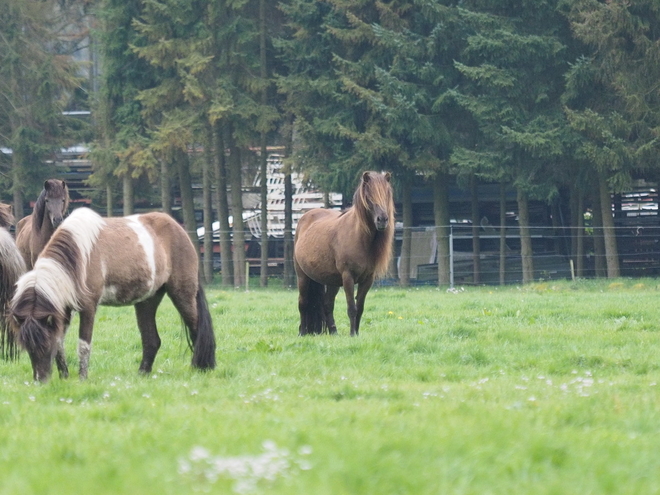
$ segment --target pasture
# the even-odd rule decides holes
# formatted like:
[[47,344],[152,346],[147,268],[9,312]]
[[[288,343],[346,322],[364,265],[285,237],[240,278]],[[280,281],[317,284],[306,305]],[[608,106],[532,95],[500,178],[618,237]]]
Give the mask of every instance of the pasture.
[[339,336],[298,337],[297,291],[274,288],[245,291],[206,289],[217,337],[217,369],[207,373],[190,370],[190,356],[177,313],[166,298],[157,317],[163,343],[150,376],[138,375],[142,347],[132,308],[99,307],[87,382],[77,380],[77,318],[64,344],[72,373],[67,381],[54,375],[48,384],[34,383],[29,358],[23,352],[18,363],[0,362],[0,494],[92,493],[180,494],[184,493],[355,494],[617,494],[660,493],[660,280],[619,280],[543,283],[522,287],[457,289],[374,287],[368,296],[359,336],[351,339],[344,305],[338,300],[336,315]]

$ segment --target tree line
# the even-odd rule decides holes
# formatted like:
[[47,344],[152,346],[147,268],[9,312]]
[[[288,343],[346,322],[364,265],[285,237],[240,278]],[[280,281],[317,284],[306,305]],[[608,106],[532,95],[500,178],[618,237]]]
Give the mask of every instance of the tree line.
[[[657,180],[660,109],[660,4],[653,0],[280,0],[5,0],[0,7],[0,145],[13,153],[3,153],[1,182],[20,218],[25,200],[49,173],[47,161],[65,143],[90,142],[94,170],[90,179],[111,212],[119,202],[125,214],[132,213],[135,195],[159,193],[163,210],[170,211],[173,189],[180,196],[185,225],[191,234],[197,231],[191,183],[202,182],[205,232],[210,232],[213,217],[220,221],[223,284],[241,286],[246,275],[243,227],[239,221],[230,229],[229,218],[242,219],[241,185],[244,163],[256,160],[262,178],[261,197],[265,209],[267,149],[275,144],[287,149],[289,173],[294,166],[325,191],[339,191],[349,198],[361,170],[390,170],[395,177],[403,221],[402,284],[407,283],[412,221],[411,187],[423,183],[432,186],[438,243],[439,285],[448,284],[449,182],[456,181],[473,195],[474,228],[479,225],[476,186],[481,182],[496,182],[517,192],[524,282],[533,279],[529,200],[555,201],[561,193],[570,197],[577,275],[584,271],[582,233],[585,207],[592,208],[594,226],[604,234],[594,238],[598,274],[614,278],[620,274],[610,195],[628,189],[635,178]],[[97,78],[84,77],[71,55],[88,39],[101,67]],[[85,126],[62,110],[92,109],[92,125]],[[262,285],[267,283],[267,245],[262,246]],[[284,257],[291,258],[290,203]],[[475,282],[478,275],[478,235],[475,231]],[[205,277],[212,278],[211,258],[204,260]],[[211,253],[211,236],[205,236],[205,253]]]

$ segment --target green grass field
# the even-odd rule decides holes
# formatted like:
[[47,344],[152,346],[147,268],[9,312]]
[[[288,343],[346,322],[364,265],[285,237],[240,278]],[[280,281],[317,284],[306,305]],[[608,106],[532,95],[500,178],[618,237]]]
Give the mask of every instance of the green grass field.
[[302,494],[660,494],[660,280],[625,280],[536,284],[524,287],[460,289],[452,293],[434,288],[375,288],[369,293],[360,337],[350,339],[342,292],[335,307],[340,336],[298,337],[297,292],[274,288],[245,291],[206,289],[218,340],[218,369],[207,374],[190,371],[190,357],[177,315],[167,300],[157,315],[163,344],[150,377],[137,374],[141,348],[132,308],[102,308],[97,316],[88,381],[77,380],[77,321],[73,322],[66,344],[72,378],[60,381],[56,372],[48,385],[34,384],[27,354],[16,363],[0,362],[0,494],[82,493],[107,494],[257,493]]

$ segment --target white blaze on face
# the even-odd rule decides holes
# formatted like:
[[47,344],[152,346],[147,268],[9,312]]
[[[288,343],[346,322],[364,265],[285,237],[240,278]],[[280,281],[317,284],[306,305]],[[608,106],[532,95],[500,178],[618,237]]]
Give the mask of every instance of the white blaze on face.
[[146,261],[150,271],[150,280],[149,282],[150,292],[152,291],[155,285],[156,276],[155,245],[152,236],[147,228],[140,222],[140,215],[131,215],[133,216],[126,217],[128,226],[135,232],[138,238],[138,242],[143,249]]

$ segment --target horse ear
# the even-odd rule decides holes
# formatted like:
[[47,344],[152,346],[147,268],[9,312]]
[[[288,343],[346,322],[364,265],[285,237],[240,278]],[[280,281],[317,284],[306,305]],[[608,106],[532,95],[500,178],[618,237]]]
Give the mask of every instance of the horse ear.
[[49,190],[50,188],[50,184],[48,180],[47,179],[44,183],[44,186],[43,186],[45,190]]
[[389,182],[391,181],[391,173],[389,172],[385,172],[384,176],[385,176],[386,181]]
[[61,180],[62,187],[66,189],[67,187],[67,185],[65,181],[63,180]]
[[362,176],[362,181],[365,183],[369,182],[370,178],[370,173],[367,171],[365,171]]

